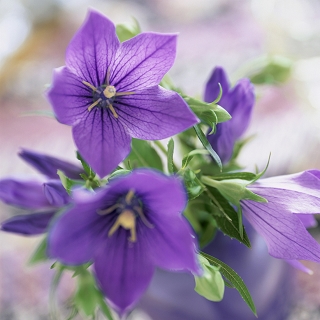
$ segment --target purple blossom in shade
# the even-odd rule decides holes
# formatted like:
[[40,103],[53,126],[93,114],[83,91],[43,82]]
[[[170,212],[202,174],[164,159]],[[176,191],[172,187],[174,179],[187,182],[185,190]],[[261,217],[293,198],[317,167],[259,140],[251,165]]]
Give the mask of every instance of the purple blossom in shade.
[[72,179],[81,179],[80,174],[83,173],[83,169],[78,166],[51,156],[29,150],[23,149],[18,155],[26,162],[48,178],[51,179],[59,179],[57,174],[57,170],[61,170],[67,176]]
[[26,161],[48,177],[57,179],[44,180],[13,178],[8,178],[0,180],[0,200],[8,204],[27,210],[27,214],[17,215],[1,223],[0,230],[26,235],[34,235],[46,232],[49,223],[52,218],[59,209],[65,206],[70,202],[70,198],[60,181],[56,173],[58,169],[63,171],[69,177],[73,177],[77,176],[83,171],[79,168],[69,163],[56,158],[31,151],[23,150],[19,155]]
[[305,228],[314,225],[314,221],[309,215],[320,213],[320,171],[314,170],[307,171],[291,175],[262,179],[252,185],[248,186],[251,191],[267,199],[269,203],[260,203],[248,200],[241,200],[243,213],[247,219],[256,230],[265,240],[267,244],[269,253],[273,257],[286,260],[294,266],[299,268],[304,271],[308,271],[298,260],[308,260],[320,262],[320,246],[311,236]]
[[67,265],[78,265],[93,261],[97,281],[107,298],[118,311],[123,314],[134,305],[148,287],[156,267],[172,270],[182,270],[200,273],[196,255],[196,242],[191,228],[181,214],[187,203],[186,193],[182,183],[178,177],[169,177],[153,170],[139,169],[127,175],[116,178],[109,183],[105,189],[101,189],[95,194],[74,191],[74,207],[59,217],[55,223],[49,231],[48,244],[48,253],[50,257],[55,258]]
[[222,88],[222,96],[219,104],[230,113],[232,119],[226,122],[217,124],[216,134],[207,135],[208,140],[221,159],[222,163],[227,163],[231,158],[235,142],[244,134],[249,124],[254,103],[254,88],[248,79],[240,79],[235,86],[231,88],[226,74],[223,68],[219,67],[216,67],[206,85],[205,91],[204,100],[209,103],[215,100],[219,95],[219,88],[218,83],[220,83]]
[[176,52],[176,34],[142,33],[122,43],[117,38],[114,24],[102,14],[91,10],[88,15],[86,21],[71,41],[66,51],[66,66],[55,70],[52,86],[47,95],[59,122],[73,127],[73,134],[74,140],[82,156],[101,177],[111,172],[129,154],[131,138],[150,140],[164,139],[185,130],[199,121],[185,102],[176,92],[170,91],[158,86],[159,82],[173,64]]

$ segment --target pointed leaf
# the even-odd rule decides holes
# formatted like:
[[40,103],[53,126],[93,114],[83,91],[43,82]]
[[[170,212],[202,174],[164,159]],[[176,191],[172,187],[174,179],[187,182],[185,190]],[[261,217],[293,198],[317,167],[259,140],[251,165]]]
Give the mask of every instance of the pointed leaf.
[[167,161],[167,168],[169,173],[172,174],[174,173],[173,154],[174,154],[174,141],[171,137],[168,143]]

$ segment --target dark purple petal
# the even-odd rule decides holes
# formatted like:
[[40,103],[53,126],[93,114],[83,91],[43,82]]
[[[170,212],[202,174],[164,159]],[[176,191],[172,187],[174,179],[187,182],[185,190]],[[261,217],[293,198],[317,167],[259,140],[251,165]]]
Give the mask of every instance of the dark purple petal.
[[[222,97],[227,96],[229,91],[229,81],[227,76],[226,73],[222,67],[216,67],[213,71],[206,85],[204,97],[204,101],[210,103],[212,102],[219,96],[220,90],[218,83],[220,83],[223,92],[222,93]],[[225,110],[229,111],[228,109]]]
[[119,47],[120,43],[116,35],[114,24],[110,20],[100,13],[96,11],[90,10],[84,23],[80,29],[75,35],[68,46],[66,56],[66,65],[72,72],[78,76],[81,81],[87,81],[93,86],[97,87],[105,83],[106,76],[108,67],[112,67],[116,53]]
[[2,223],[0,229],[4,231],[9,232],[15,233],[23,235],[34,235],[41,234],[47,231],[48,224],[56,212],[57,211],[49,211],[51,212],[35,213],[15,216],[7,220]]
[[70,198],[68,194],[63,186],[60,181],[51,181],[43,184],[44,188],[44,193],[46,197],[51,205],[57,207],[61,207],[67,204],[70,200]]
[[73,132],[74,140],[78,148],[80,153],[93,169],[101,178],[108,174],[117,167],[120,162],[124,160],[126,156],[130,153],[131,146],[130,145],[131,139],[118,119],[115,119],[106,109],[94,108],[92,111],[88,112],[85,119],[73,127]]
[[111,237],[103,248],[96,254],[94,266],[98,283],[105,295],[120,312],[122,314],[126,312],[141,296],[147,288],[151,280],[154,271],[154,267],[143,242],[138,240],[134,245],[128,241],[124,232],[120,232],[112,237]]
[[70,163],[51,156],[40,153],[33,151],[23,149],[19,154],[20,157],[30,165],[40,172],[46,176],[51,179],[58,179],[57,170],[63,171],[66,176],[72,179],[80,179],[80,175],[84,171],[79,167]]
[[182,98],[175,92],[167,90],[161,87],[157,86],[139,91],[132,95],[125,96],[118,98],[114,104],[119,117],[119,122],[124,125],[131,136],[138,139],[151,140],[164,139],[185,130],[194,125],[199,121]]
[[93,99],[92,90],[83,84],[78,76],[74,74],[66,67],[62,67],[54,70],[52,86],[47,93],[47,97],[52,106],[58,121],[64,124],[70,125],[74,125],[76,124],[87,115],[89,106],[93,103]]
[[[232,129],[232,133],[235,140],[239,139],[247,129],[249,124],[251,120],[251,116],[255,100],[254,91],[254,87],[248,79],[240,79],[232,91],[231,90],[229,100],[233,102],[227,110],[233,118],[230,121],[230,128]],[[223,104],[220,105],[223,107]]]
[[[248,200],[243,200],[242,203],[244,215],[260,235],[264,238],[267,243],[269,254],[277,258],[289,260],[309,260],[317,262],[320,262],[320,246],[311,236],[306,230],[299,217],[292,214],[272,199],[267,198],[268,203],[259,203]],[[260,192],[259,195],[263,196]]]
[[86,201],[86,195],[83,195],[83,200],[78,199],[75,206],[65,213],[60,216],[49,231],[48,244],[48,254],[51,258],[55,258],[64,263],[70,265],[78,265],[91,261],[95,252],[102,244],[100,235],[103,230],[104,226],[101,222],[101,217],[97,213],[97,204],[93,201],[96,199],[92,194],[89,201]]
[[37,209],[51,206],[49,202],[45,196],[43,190],[43,182],[34,180],[25,180],[13,179],[9,178],[7,179],[0,180],[0,200],[8,204],[24,208],[33,209]]
[[[233,151],[235,140],[233,139],[232,128],[231,130],[232,124],[228,123],[232,120],[227,121],[229,122],[223,123],[219,123],[216,128],[216,132],[215,133],[210,135],[208,133],[207,138],[212,147],[217,153],[221,159],[222,163],[227,163],[230,159],[233,153]],[[211,130],[210,128],[208,132],[212,131]]]
[[142,33],[129,40],[122,43],[115,60],[115,67],[112,71],[110,84],[116,87],[117,91],[134,91],[139,90],[153,86],[158,85],[162,78],[169,70],[173,64],[176,53],[176,49],[177,35],[168,34],[146,33]]

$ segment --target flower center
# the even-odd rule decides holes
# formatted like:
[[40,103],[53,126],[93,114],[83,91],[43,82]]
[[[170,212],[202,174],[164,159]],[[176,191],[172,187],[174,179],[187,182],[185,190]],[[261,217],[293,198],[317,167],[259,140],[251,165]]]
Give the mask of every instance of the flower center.
[[108,108],[116,120],[118,117],[118,115],[113,105],[113,103],[116,97],[134,94],[134,92],[117,92],[115,86],[110,85],[109,81],[110,79],[110,72],[109,67],[107,72],[106,79],[106,84],[102,86],[97,88],[88,82],[86,81],[82,81],[82,83],[91,89],[92,89],[93,93],[93,99],[94,101],[88,108],[89,113],[93,108],[97,106],[101,108]]
[[139,199],[135,195],[133,189],[130,189],[128,193],[123,197],[121,197],[117,203],[112,206],[104,210],[100,210],[97,212],[101,215],[109,214],[115,211],[120,211],[120,212],[115,222],[108,232],[108,236],[110,237],[121,227],[126,230],[130,230],[130,237],[127,239],[131,242],[137,242],[136,227],[136,218],[139,217],[142,221],[149,229],[154,227],[146,218],[144,214],[142,209],[142,205]]

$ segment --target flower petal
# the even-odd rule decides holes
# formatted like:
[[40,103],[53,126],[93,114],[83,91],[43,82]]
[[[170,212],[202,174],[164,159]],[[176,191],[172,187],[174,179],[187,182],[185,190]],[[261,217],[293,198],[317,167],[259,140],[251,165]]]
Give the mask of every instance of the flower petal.
[[316,227],[317,225],[317,221],[313,215],[309,214],[295,214],[301,221],[306,228]]
[[177,35],[173,34],[142,33],[129,40],[122,43],[115,60],[115,69],[112,71],[110,83],[116,87],[117,91],[134,91],[157,85],[172,66],[176,55],[176,49]]
[[62,67],[54,70],[53,79],[53,84],[47,93],[47,97],[53,108],[59,122],[69,125],[74,125],[84,118],[88,112],[88,108],[93,102],[92,90],[83,84],[78,76],[74,74],[66,67]]
[[141,296],[147,288],[151,280],[154,271],[154,267],[142,242],[138,241],[133,244],[127,240],[124,229],[120,232],[108,239],[104,247],[96,254],[94,266],[98,283],[105,295],[120,312],[122,314],[126,312]]
[[313,274],[313,271],[302,264],[300,261],[296,260],[285,260],[286,262],[295,268],[300,270],[311,275]]
[[73,132],[74,140],[82,156],[99,176],[103,177],[108,174],[117,167],[120,162],[130,153],[131,146],[130,145],[131,138],[130,137],[119,120],[114,118],[106,109],[98,108],[94,108],[92,111],[88,112],[86,118],[73,127]]
[[51,206],[49,202],[45,196],[43,190],[43,182],[34,180],[25,180],[13,179],[9,178],[7,179],[0,180],[0,200],[8,204],[24,208],[33,209],[37,209]]
[[169,137],[187,129],[199,121],[182,98],[177,93],[165,89],[161,87],[157,86],[136,92],[132,95],[120,97],[114,103],[119,117],[119,121],[124,125],[131,136],[138,139],[151,140],[163,139]]
[[25,161],[41,173],[45,175],[51,179],[58,179],[57,170],[63,171],[65,175],[72,179],[80,179],[80,174],[84,172],[81,168],[75,165],[57,158],[30,150],[23,149],[18,155]]
[[[219,95],[220,91],[220,89],[218,84],[219,82],[222,88],[222,97],[227,96],[229,91],[229,86],[230,88],[229,81],[227,75],[225,71],[222,67],[217,66],[213,71],[206,85],[204,97],[204,101],[205,101],[209,103],[213,102]],[[229,111],[225,106],[224,108],[228,111]]]
[[68,194],[63,186],[60,181],[49,181],[51,182],[44,183],[44,193],[46,197],[51,205],[57,207],[61,207],[67,204],[70,200],[70,198]]
[[76,205],[68,211],[60,216],[54,223],[49,231],[48,242],[48,253],[51,258],[55,258],[64,263],[70,265],[78,265],[88,262],[92,259],[96,249],[99,248],[100,235],[105,226],[101,221],[101,217],[96,212],[97,204],[93,201],[97,200],[92,194],[90,200],[84,198],[84,201],[77,201]]
[[49,211],[51,212],[35,213],[15,216],[5,221],[1,224],[0,229],[3,231],[15,233],[23,235],[35,235],[45,233],[49,224],[56,211]]
[[309,260],[317,262],[320,262],[320,246],[311,236],[306,230],[300,219],[286,210],[280,205],[268,199],[269,203],[259,203],[248,200],[242,200],[243,212],[245,216],[258,233],[260,233],[267,243],[269,254],[277,258],[289,260]]
[[97,87],[105,83],[107,68],[112,65],[117,51],[119,47],[120,43],[116,35],[115,26],[110,20],[100,13],[96,11],[90,10],[84,23],[80,29],[75,35],[68,46],[66,54],[66,66],[83,81],[87,81],[93,86]]

